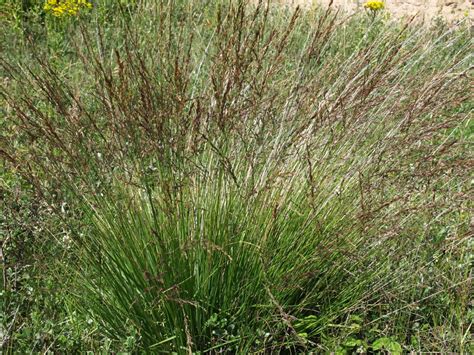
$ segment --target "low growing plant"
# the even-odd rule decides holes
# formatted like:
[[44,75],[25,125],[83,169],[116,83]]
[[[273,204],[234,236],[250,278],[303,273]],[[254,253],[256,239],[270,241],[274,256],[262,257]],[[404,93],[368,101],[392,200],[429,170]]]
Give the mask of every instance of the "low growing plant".
[[[5,143],[0,149],[9,172],[29,182],[35,199],[50,207],[56,226],[64,227],[72,243],[57,265],[64,275],[63,306],[71,325],[90,323],[100,341],[90,340],[92,331],[82,335],[92,346],[100,344],[106,349],[176,352],[236,352],[333,350],[338,347],[396,351],[414,349],[412,339],[430,339],[419,346],[424,350],[463,351],[469,338],[469,295],[472,290],[469,201],[470,185],[466,127],[470,125],[469,64],[471,58],[468,31],[406,26],[358,17],[348,20],[329,10],[287,12],[259,2],[255,7],[242,2],[159,2],[138,2],[137,11],[121,12],[113,28],[88,26],[90,18],[78,19],[76,32],[66,32],[71,44],[66,59],[54,58],[43,48],[27,47],[35,63],[29,66],[7,59],[0,61],[6,78],[2,84],[2,99],[6,106]],[[37,347],[44,351],[58,343],[53,340]],[[441,340],[434,334],[443,325],[446,336]],[[428,325],[424,334],[418,324]]]

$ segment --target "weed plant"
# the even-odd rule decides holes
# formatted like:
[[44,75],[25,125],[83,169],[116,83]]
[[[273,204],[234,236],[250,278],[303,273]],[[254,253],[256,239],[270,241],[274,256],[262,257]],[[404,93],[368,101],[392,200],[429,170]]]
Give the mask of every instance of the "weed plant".
[[[1,60],[3,113],[2,148],[5,210],[11,217],[34,203],[48,213],[28,217],[26,227],[10,217],[3,221],[7,233],[1,250],[10,250],[4,262],[5,336],[2,347],[8,352],[29,347],[18,340],[37,338],[28,351],[95,349],[188,353],[227,353],[331,351],[470,351],[472,324],[472,210],[471,152],[467,146],[472,135],[472,95],[469,90],[472,72],[472,43],[468,27],[461,24],[454,27],[401,24],[363,15],[348,17],[330,9],[301,10],[275,7],[266,2],[138,1],[131,6],[116,6],[105,23],[103,8],[61,24],[59,37],[50,32],[22,41],[22,57],[14,49]],[[38,313],[55,324],[50,332],[26,326],[39,300],[17,298],[31,286],[10,271],[31,262],[36,279],[50,282],[57,295],[41,295],[51,302],[52,315]],[[19,231],[30,230],[35,223],[45,226],[23,240]],[[13,203],[19,184],[24,195],[19,207]],[[15,255],[24,240],[28,256]],[[34,249],[39,237],[43,249]]]

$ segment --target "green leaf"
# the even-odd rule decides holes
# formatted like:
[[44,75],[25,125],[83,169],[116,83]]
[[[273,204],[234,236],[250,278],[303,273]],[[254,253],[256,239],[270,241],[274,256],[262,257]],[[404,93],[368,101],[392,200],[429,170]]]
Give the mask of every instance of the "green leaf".
[[351,337],[346,340],[343,345],[348,348],[351,348],[362,345],[363,344],[362,340],[353,338]]
[[400,354],[403,350],[401,345],[396,341],[391,338],[387,337],[383,337],[378,339],[372,344],[372,349],[375,350],[380,350],[384,349],[389,351],[394,354]]

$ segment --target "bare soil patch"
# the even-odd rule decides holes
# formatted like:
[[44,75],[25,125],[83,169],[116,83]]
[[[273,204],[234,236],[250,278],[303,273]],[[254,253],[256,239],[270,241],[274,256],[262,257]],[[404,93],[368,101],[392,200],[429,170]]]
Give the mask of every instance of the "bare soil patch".
[[[385,0],[386,9],[393,17],[400,18],[410,18],[415,15],[418,20],[425,21],[430,21],[437,18],[441,18],[449,22],[459,21],[465,19],[469,21],[474,21],[474,0]],[[334,0],[332,6],[339,8],[344,11],[351,13],[362,11],[366,11],[363,7],[364,0]],[[272,3],[306,6],[328,5],[331,0],[272,0]]]

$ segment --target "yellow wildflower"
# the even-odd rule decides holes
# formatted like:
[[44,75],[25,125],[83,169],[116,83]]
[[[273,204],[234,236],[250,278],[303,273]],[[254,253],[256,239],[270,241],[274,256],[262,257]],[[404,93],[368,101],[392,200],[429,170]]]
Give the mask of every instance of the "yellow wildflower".
[[376,11],[381,10],[385,8],[385,4],[383,1],[377,0],[367,0],[369,1],[365,2],[363,6],[367,9],[369,9],[373,11]]
[[49,12],[56,17],[69,16],[73,16],[77,15],[79,11],[83,8],[92,8],[92,4],[87,0],[46,0],[44,7],[44,11]]

